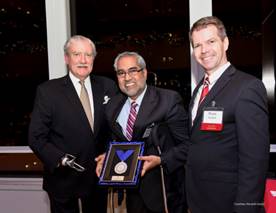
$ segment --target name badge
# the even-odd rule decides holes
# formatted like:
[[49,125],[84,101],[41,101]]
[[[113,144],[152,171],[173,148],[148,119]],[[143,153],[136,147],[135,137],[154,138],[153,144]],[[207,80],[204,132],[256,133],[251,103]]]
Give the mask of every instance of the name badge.
[[201,125],[201,130],[208,131],[221,131],[223,128],[223,109],[221,108],[217,108],[214,107],[210,108],[205,108],[203,111],[203,119]]
[[152,129],[155,125],[153,122],[151,125],[147,127],[142,137],[144,139],[149,137],[152,130]]

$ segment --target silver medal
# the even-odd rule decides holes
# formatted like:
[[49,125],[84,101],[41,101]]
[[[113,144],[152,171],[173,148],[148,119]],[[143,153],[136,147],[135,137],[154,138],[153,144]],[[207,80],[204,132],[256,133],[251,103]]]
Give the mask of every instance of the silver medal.
[[115,173],[118,174],[122,174],[126,172],[127,171],[127,167],[128,167],[126,163],[122,161],[118,163],[117,163],[114,168]]

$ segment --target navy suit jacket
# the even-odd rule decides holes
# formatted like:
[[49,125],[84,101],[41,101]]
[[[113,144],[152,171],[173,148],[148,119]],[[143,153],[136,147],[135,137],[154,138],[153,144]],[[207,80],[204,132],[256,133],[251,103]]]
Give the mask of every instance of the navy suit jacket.
[[[148,86],[140,106],[134,126],[132,141],[145,141],[145,150],[144,155],[158,155],[156,144],[160,145],[162,152],[161,159],[165,172],[166,185],[168,194],[166,195],[172,195],[169,199],[173,199],[177,202],[186,202],[182,200],[185,196],[181,186],[184,184],[184,163],[186,159],[188,142],[188,118],[183,106],[181,97],[177,92],[154,87]],[[153,211],[164,211],[161,184],[160,167],[157,167],[147,172],[140,182],[138,190],[146,206]],[[126,137],[123,135],[121,127],[116,120],[127,98],[128,97],[122,94],[117,94],[108,104],[106,109],[108,121],[112,131],[113,139],[116,141],[127,141]],[[147,138],[143,138],[144,133],[147,128],[154,123],[156,125],[164,122],[166,127],[162,126],[161,131],[156,131],[158,135],[157,137],[165,137],[165,140],[160,139],[160,141],[151,141],[151,137]]]
[[[262,82],[255,77],[239,71],[230,65],[217,81],[199,107],[197,115],[192,126],[190,120],[190,136],[191,142],[188,155],[186,174],[186,181],[188,205],[193,213],[230,213],[234,212],[241,213],[256,213],[261,211],[262,207],[266,174],[268,168],[269,148],[269,136],[268,119],[267,98],[266,91]],[[212,106],[212,101],[218,107],[223,108],[223,130],[218,132],[200,130],[200,126],[202,121],[203,108]],[[199,88],[203,81],[195,89],[190,105],[189,116],[191,119],[191,113],[195,96]]]
[[[44,165],[43,188],[50,193],[60,197],[79,196],[87,194],[90,190],[96,179],[94,158],[105,150],[105,145],[108,140],[108,126],[104,117],[104,110],[107,97],[111,98],[117,91],[117,87],[113,81],[107,78],[94,75],[90,77],[93,94],[94,108],[94,132],[92,131],[84,111],[77,93],[69,76],[69,75],[61,78],[48,81],[38,86],[29,129],[29,144],[31,148]],[[56,167],[66,152],[75,156],[77,162],[87,169],[81,173],[67,167]]]

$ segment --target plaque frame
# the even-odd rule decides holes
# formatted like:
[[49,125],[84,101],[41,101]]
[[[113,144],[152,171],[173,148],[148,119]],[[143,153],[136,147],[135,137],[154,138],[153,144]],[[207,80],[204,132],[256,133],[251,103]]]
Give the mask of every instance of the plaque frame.
[[[120,187],[133,186],[133,187],[137,186],[139,180],[141,168],[141,162],[138,157],[143,155],[144,151],[144,142],[138,141],[134,141],[136,142],[130,141],[132,142],[110,142],[107,150],[104,162],[103,167],[99,180],[98,184],[102,186],[109,186]],[[122,166],[122,172],[115,169],[116,165],[118,167]],[[124,154],[122,156],[127,157],[123,161],[118,153]],[[116,171],[119,172],[120,173],[116,173]],[[126,164],[126,168],[124,167]]]

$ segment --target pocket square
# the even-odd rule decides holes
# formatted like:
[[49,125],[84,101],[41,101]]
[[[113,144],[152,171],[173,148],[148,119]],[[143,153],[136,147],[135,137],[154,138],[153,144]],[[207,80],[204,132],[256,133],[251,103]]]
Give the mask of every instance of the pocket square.
[[107,104],[110,99],[108,96],[104,96],[104,100],[103,104]]

